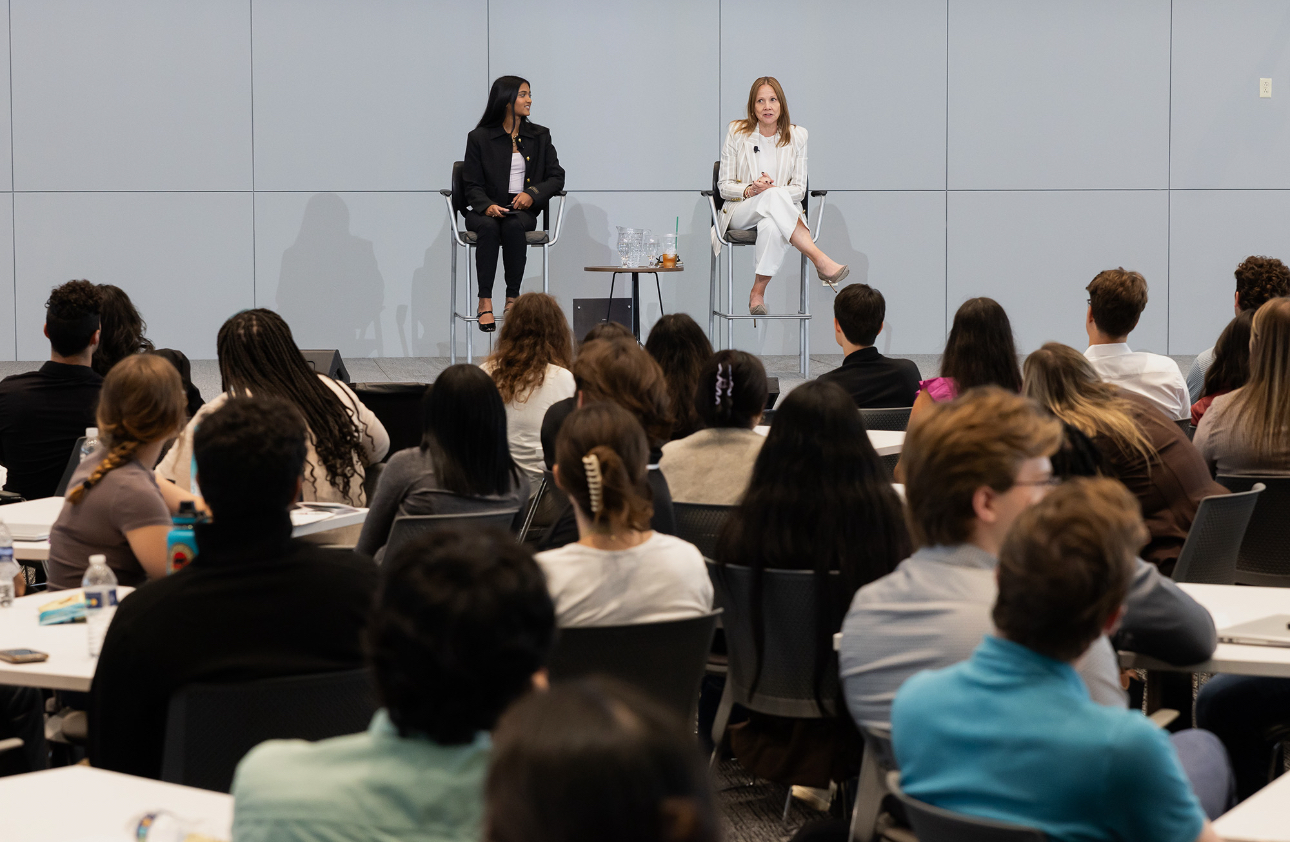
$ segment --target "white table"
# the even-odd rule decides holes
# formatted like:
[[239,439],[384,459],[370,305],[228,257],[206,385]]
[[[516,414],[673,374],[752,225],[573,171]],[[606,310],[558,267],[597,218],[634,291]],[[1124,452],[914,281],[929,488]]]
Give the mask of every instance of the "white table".
[[145,814],[165,811],[175,817],[187,831],[220,840],[230,840],[233,814],[233,799],[230,795],[81,766],[72,766],[0,778],[0,836],[7,842],[134,842],[138,821]]
[[[48,533],[62,508],[61,498],[51,497],[0,507],[0,518],[8,524],[22,525]],[[293,538],[363,524],[369,509],[359,508],[352,512],[333,514],[297,509],[292,510]],[[16,560],[43,561],[49,557],[49,541],[45,539],[29,541],[14,540],[14,552]]]
[[1290,775],[1283,775],[1214,822],[1214,829],[1222,839],[1232,842],[1290,842]]
[[[1126,668],[1188,672],[1224,673],[1259,676],[1290,677],[1290,648],[1257,646],[1220,643],[1212,657],[1201,663],[1178,667],[1141,654],[1120,652],[1120,664]],[[1180,584],[1180,588],[1209,610],[1218,629],[1276,614],[1290,614],[1290,588],[1278,588],[1193,584]]]
[[[50,657],[41,663],[13,664],[0,661],[0,684],[84,692],[89,692],[97,661],[88,655],[88,629],[84,623],[74,623],[40,626],[38,620],[40,606],[64,596],[75,594],[80,590],[68,590],[49,593],[42,592],[18,598],[10,608],[0,608],[0,649],[28,648],[47,653]],[[123,598],[135,589],[118,585],[118,599]],[[0,811],[0,829],[5,814]]]
[[[868,430],[867,433],[871,443],[879,456],[895,455],[901,452],[906,433],[902,431]],[[766,425],[758,425],[753,429],[758,433],[764,436],[768,434],[770,427]]]

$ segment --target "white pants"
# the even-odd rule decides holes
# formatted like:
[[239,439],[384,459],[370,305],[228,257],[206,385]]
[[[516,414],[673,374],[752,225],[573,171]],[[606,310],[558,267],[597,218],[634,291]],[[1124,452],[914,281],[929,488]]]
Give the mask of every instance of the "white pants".
[[737,229],[756,229],[758,233],[755,245],[756,275],[773,276],[780,268],[801,215],[798,207],[786,187],[771,187],[754,197],[734,203],[730,216],[729,227]]

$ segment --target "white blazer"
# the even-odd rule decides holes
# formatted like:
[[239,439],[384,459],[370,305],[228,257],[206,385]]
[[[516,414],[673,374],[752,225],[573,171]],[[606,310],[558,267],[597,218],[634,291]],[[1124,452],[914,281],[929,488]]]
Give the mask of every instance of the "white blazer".
[[[748,184],[761,177],[754,149],[760,135],[755,128],[752,133],[744,134],[738,130],[744,121],[732,121],[722,148],[717,187],[719,193],[726,203],[718,214],[718,233],[724,238],[732,211],[730,203],[744,200],[743,193]],[[807,151],[808,133],[803,127],[792,125],[791,130],[791,143],[776,148],[776,168],[779,175],[776,186],[787,187],[801,214],[807,183]],[[713,236],[714,251],[719,251],[720,243]],[[784,173],[792,173],[787,180],[782,179]]]

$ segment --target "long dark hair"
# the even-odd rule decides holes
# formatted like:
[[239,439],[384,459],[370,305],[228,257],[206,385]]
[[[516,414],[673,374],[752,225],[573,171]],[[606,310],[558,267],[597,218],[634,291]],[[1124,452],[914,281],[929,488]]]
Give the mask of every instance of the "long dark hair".
[[704,426],[695,408],[695,392],[701,370],[713,353],[710,342],[700,326],[687,313],[666,314],[653,326],[645,343],[646,350],[663,371],[671,401],[674,420],[672,439],[678,439],[689,435]]
[[[518,96],[521,85],[530,84],[527,80],[517,76],[505,75],[496,79],[491,86],[486,107],[478,123],[476,128],[488,128],[502,126],[506,116],[507,106],[513,106]],[[528,117],[521,117],[521,122],[528,122]]]
[[1202,395],[1211,395],[1240,388],[1246,384],[1250,376],[1250,339],[1254,310],[1243,310],[1224,328],[1215,345],[1213,362],[1204,375]]
[[980,296],[964,302],[957,311],[946,343],[940,369],[941,376],[955,379],[959,394],[978,386],[995,385],[1018,394],[1023,386],[1013,334],[1008,317],[1002,306],[992,299]]
[[[759,668],[764,639],[761,572],[766,569],[813,569],[819,609],[816,614],[815,683],[818,695],[833,655],[832,638],[854,593],[862,586],[892,571],[911,551],[901,505],[849,395],[835,383],[814,380],[797,387],[784,398],[755,464],[745,497],[726,520],[718,546],[718,563],[748,566],[754,570],[751,613],[756,634]],[[839,570],[842,587],[839,602],[831,603],[828,573]]]
[[504,495],[509,492],[518,480],[519,473],[509,451],[506,411],[499,392],[490,376],[474,365],[458,364],[445,369],[427,391],[423,400],[424,428],[421,449],[429,454],[441,486],[452,493],[466,496]]
[[[354,481],[358,472],[354,462],[363,460],[362,438],[367,429],[360,430],[356,407],[347,406],[308,366],[293,338],[290,328],[278,314],[268,309],[258,308],[239,312],[224,323],[217,336],[217,351],[223,390],[235,398],[251,394],[283,398],[294,405],[305,418],[319,460],[324,468],[327,482],[347,500],[354,502],[362,492],[361,483]],[[319,484],[312,465],[306,465],[310,479],[316,489]]]
[[118,361],[126,357],[137,353],[154,351],[154,345],[145,335],[147,325],[127,294],[117,286],[109,284],[98,284],[97,288],[100,294],[100,322],[101,332],[100,343],[92,358],[92,370],[104,377]]

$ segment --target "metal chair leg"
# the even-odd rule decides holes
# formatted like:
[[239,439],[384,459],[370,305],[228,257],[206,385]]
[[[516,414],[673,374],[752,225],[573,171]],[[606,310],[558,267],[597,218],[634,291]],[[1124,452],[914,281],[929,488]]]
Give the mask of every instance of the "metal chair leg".
[[786,825],[787,824],[792,804],[792,787],[789,786],[787,795],[785,800],[783,812],[781,818],[781,824]]
[[[470,293],[474,288],[472,281],[471,268],[471,250],[469,246],[467,248],[466,265],[468,300],[470,296]],[[474,332],[468,329],[466,330],[467,339],[467,364],[473,363],[473,352]],[[476,327],[479,322],[475,322]]]
[[549,293],[549,245],[542,245],[543,269],[543,294]]
[[710,256],[710,287],[708,320],[709,324],[708,338],[715,350],[720,350],[718,338],[715,332],[717,303],[716,297],[717,289],[717,280],[718,258],[716,253],[712,252]]
[[733,688],[731,682],[727,679],[714,719],[712,733],[712,738],[714,745],[714,749],[710,759],[710,770],[715,770],[718,762],[725,737],[726,730],[733,706]]
[[456,365],[456,327],[457,321],[455,308],[457,304],[457,246],[454,242],[450,244],[451,256],[450,283],[450,305],[448,312],[450,323],[450,364]]

